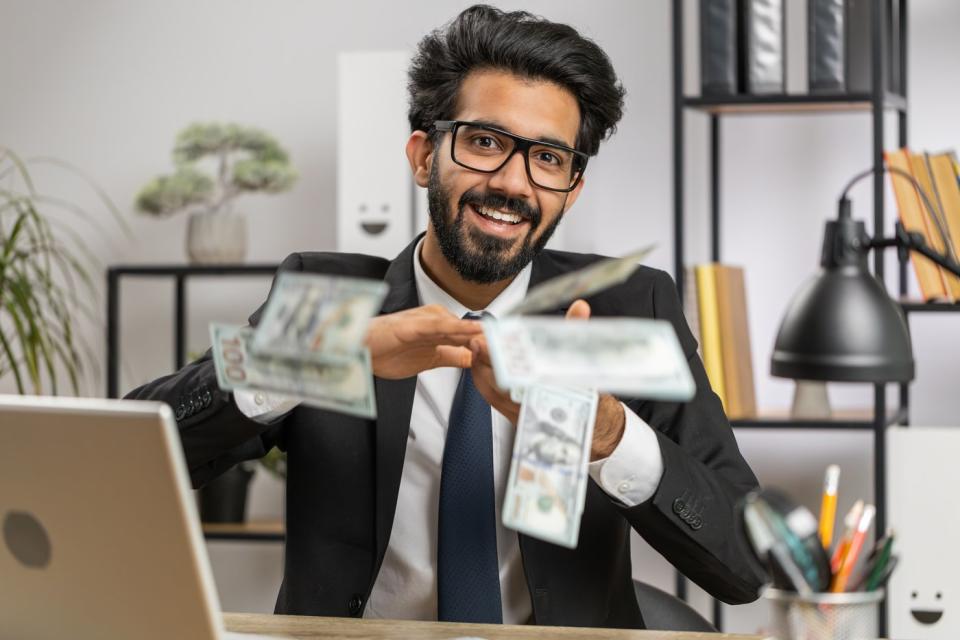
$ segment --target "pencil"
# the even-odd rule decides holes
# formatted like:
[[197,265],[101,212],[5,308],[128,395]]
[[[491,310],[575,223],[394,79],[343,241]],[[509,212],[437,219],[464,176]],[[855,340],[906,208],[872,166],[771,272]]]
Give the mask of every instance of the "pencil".
[[827,467],[825,475],[819,522],[819,530],[822,546],[829,552],[833,542],[833,534],[836,515],[837,495],[840,469],[838,465],[832,464]]
[[853,569],[856,564],[875,514],[875,505],[866,505],[855,532],[845,553],[839,570],[834,577],[830,590],[835,593],[844,592]]
[[831,559],[831,571],[835,576],[839,571],[840,567],[863,511],[864,505],[863,500],[858,500],[844,518],[845,530],[835,549]]

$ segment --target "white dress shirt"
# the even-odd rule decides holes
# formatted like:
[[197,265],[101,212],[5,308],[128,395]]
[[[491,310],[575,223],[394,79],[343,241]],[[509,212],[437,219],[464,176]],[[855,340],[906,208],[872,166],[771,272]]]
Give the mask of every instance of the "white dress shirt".
[[[437,620],[437,586],[436,571],[439,494],[443,452],[450,411],[462,370],[445,366],[418,374],[393,528],[384,560],[365,608],[364,617],[431,620]],[[627,506],[634,506],[652,497],[663,474],[662,457],[655,432],[625,405],[626,425],[622,439],[610,457],[590,463],[589,474],[611,497]],[[512,451],[515,427],[506,417],[492,408],[492,429],[494,480],[497,521],[496,528],[503,621],[508,624],[523,624],[531,619],[532,606],[524,575],[517,533],[504,527],[500,518]],[[420,262],[421,241],[415,252],[415,281],[421,305],[440,304],[458,318],[470,311],[483,311],[495,317],[526,296],[531,272],[529,264],[485,310],[470,310],[451,297],[426,274]],[[234,394],[236,405],[247,416],[262,422],[271,422],[296,407],[297,400],[275,394],[239,391]]]

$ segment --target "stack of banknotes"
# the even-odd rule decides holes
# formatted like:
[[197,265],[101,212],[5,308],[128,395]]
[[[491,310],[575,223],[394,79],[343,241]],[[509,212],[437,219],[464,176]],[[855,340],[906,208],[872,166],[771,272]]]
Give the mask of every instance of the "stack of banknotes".
[[[604,260],[531,288],[526,297],[501,317],[484,319],[483,326],[497,384],[521,405],[503,509],[504,525],[538,538],[572,548],[577,545],[588,480],[588,471],[599,393],[682,402],[691,399],[696,389],[687,362],[672,325],[668,321],[632,318],[596,318],[577,320],[535,314],[555,309],[627,280],[651,247],[620,258]],[[293,396],[312,406],[369,418],[377,416],[370,356],[363,344],[370,319],[379,311],[388,287],[383,282],[345,277],[281,272],[257,328],[211,324],[211,335],[219,385],[226,390],[259,390]]]
[[282,271],[278,276],[275,285],[257,328],[212,324],[210,328],[213,355],[220,387],[225,390],[244,390],[273,392],[298,398],[305,404],[367,418],[376,418],[376,406],[370,356],[363,344],[369,321],[379,310],[387,290],[386,283],[373,280]]

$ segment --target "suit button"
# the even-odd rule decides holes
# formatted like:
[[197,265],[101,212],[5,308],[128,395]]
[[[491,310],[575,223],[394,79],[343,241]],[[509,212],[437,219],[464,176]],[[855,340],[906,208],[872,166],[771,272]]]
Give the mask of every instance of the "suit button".
[[205,408],[211,404],[212,400],[212,394],[210,390],[205,390],[202,397],[202,406]]
[[686,507],[685,503],[682,499],[678,498],[673,501],[672,506],[673,512],[678,515],[682,514]]
[[701,516],[698,515],[691,518],[688,523],[693,530],[698,530],[702,527],[703,523]]
[[348,603],[348,611],[351,616],[357,616],[360,612],[363,604],[363,600],[361,596],[356,594],[352,596]]
[[175,419],[178,421],[182,420],[186,415],[186,409],[185,407],[181,402],[178,406],[175,412]]

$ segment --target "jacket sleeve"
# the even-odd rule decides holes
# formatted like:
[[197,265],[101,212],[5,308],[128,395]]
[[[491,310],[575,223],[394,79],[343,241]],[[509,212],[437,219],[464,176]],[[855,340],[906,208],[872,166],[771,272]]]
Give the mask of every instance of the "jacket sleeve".
[[[201,358],[186,365],[178,371],[138,387],[125,395],[127,399],[162,401],[170,405],[174,413],[193,487],[198,489],[242,460],[261,458],[275,445],[285,450],[283,439],[283,419],[266,425],[246,417],[235,405],[232,394],[219,389],[212,354],[209,349]],[[278,271],[302,271],[302,261],[299,254],[291,254],[280,266]],[[255,326],[263,309],[262,305],[250,318],[250,326]]]
[[626,404],[655,430],[662,453],[664,470],[658,489],[648,501],[622,510],[635,530],[678,569],[713,596],[730,604],[749,602],[757,598],[764,579],[749,549],[739,514],[739,500],[758,485],[757,479],[741,454],[718,396],[712,391],[697,350],[697,344],[685,320],[675,286],[669,275],[660,271],[653,289],[654,316],[672,322],[688,361],[697,389],[694,398],[686,403],[627,400]]

